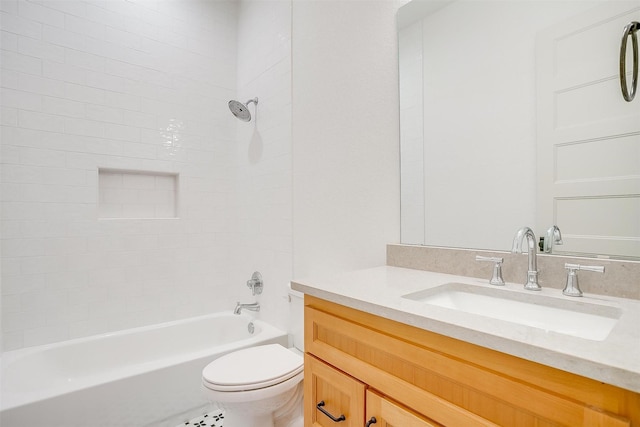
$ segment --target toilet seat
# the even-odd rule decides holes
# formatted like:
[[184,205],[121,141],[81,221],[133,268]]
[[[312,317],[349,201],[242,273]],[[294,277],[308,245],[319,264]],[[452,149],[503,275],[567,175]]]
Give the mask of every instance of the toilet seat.
[[203,385],[209,389],[222,392],[232,392],[258,390],[284,382],[300,374],[303,370],[303,358],[299,355],[278,344],[270,344],[261,346],[251,347],[225,355],[215,360],[205,367],[203,371]]

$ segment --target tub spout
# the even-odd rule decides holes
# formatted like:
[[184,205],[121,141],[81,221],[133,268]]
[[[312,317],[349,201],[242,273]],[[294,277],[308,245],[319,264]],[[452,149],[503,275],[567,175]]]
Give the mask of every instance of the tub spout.
[[237,304],[234,310],[234,314],[239,315],[243,309],[258,312],[260,311],[260,305],[258,302],[247,304],[242,304],[238,301]]

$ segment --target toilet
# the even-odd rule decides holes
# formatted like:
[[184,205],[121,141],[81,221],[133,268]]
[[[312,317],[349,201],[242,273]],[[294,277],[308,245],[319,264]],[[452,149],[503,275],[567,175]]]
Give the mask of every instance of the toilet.
[[289,294],[291,323],[296,326],[292,331],[294,348],[286,348],[279,344],[269,344],[242,349],[225,355],[211,362],[202,370],[202,379],[203,391],[208,400],[216,404],[225,411],[224,420],[224,427],[302,427],[302,385],[303,375],[302,320],[303,302],[301,294],[291,290]]

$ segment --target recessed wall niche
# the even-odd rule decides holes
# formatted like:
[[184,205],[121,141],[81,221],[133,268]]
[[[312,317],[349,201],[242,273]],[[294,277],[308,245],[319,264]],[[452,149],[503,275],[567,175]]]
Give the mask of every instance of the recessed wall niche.
[[178,175],[169,173],[108,169],[99,168],[98,173],[98,185],[99,201],[98,214],[99,218],[107,219],[177,218],[177,189]]

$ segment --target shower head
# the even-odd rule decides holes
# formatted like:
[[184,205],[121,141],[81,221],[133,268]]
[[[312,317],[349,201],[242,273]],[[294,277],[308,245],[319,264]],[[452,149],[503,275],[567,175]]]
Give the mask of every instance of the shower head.
[[228,103],[229,108],[234,115],[239,119],[243,121],[247,122],[251,120],[251,115],[248,109],[248,105],[252,102],[257,105],[258,101],[257,97],[249,100],[244,104],[235,100],[230,100]]

